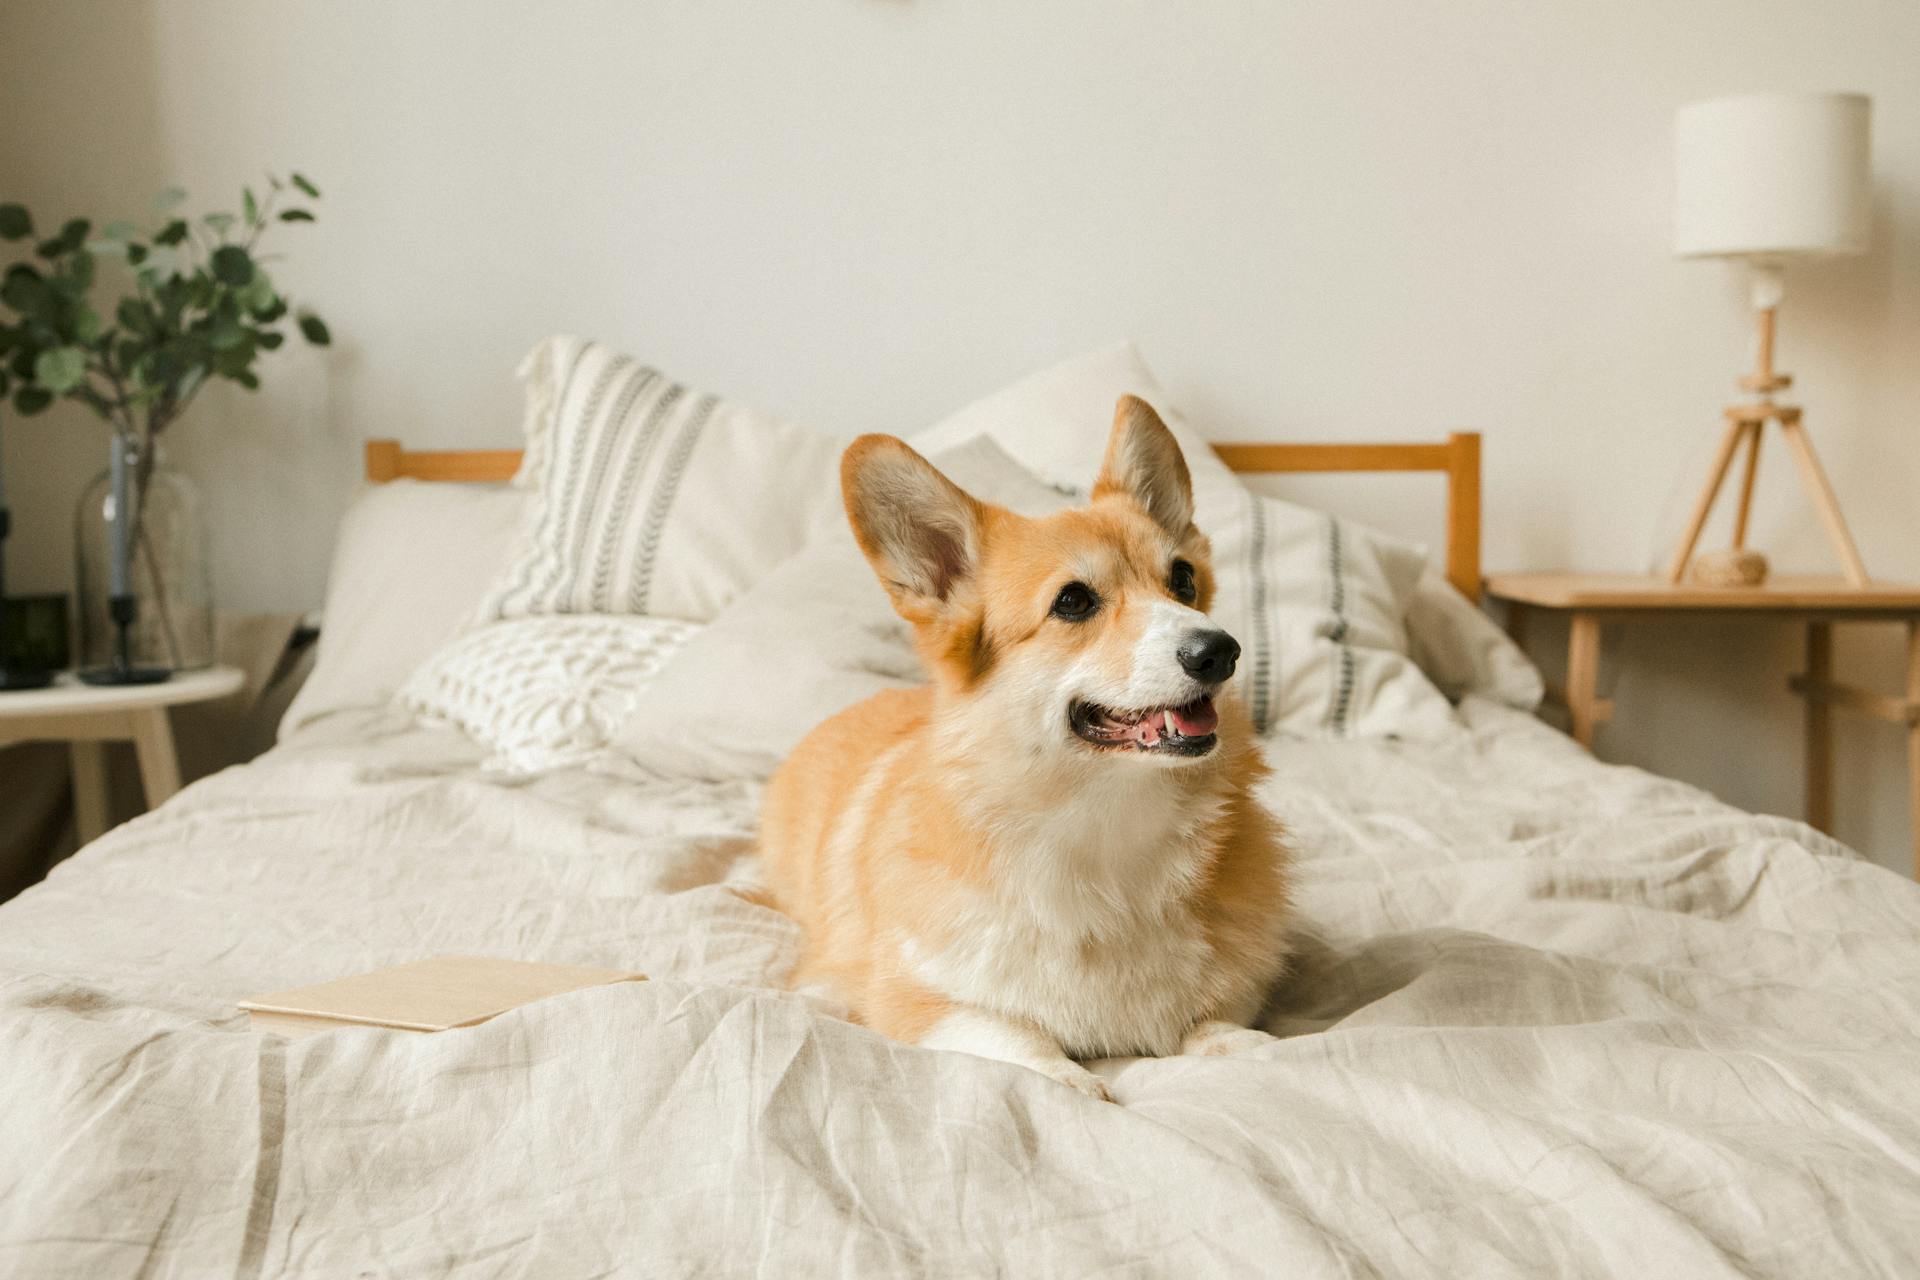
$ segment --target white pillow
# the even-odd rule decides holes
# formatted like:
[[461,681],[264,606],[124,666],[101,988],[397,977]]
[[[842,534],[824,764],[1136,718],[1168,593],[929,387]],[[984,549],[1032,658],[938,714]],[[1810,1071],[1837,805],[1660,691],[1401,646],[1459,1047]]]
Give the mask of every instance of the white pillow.
[[314,668],[280,722],[282,739],[327,714],[347,708],[384,706],[420,663],[467,624],[504,563],[526,505],[525,493],[506,487],[402,480],[367,488],[343,515],[331,565]]
[[1130,392],[1152,404],[1180,442],[1193,479],[1197,525],[1211,539],[1218,592],[1211,614],[1244,646],[1237,683],[1261,732],[1346,735],[1435,735],[1458,728],[1452,709],[1408,654],[1405,620],[1425,557],[1424,550],[1375,531],[1276,499],[1253,495],[1183,417],[1130,343],[1122,343],[1053,365],[957,412],[911,440],[924,454],[985,433],[1044,481],[1084,495],[1100,468],[1119,396]]
[[604,749],[614,731],[629,719],[656,672],[700,626],[675,620],[610,616],[581,615],[516,619],[492,623],[470,631],[434,654],[404,685],[395,700],[415,714],[457,726],[492,752],[483,767],[519,773],[580,765]]
[[707,621],[801,546],[820,510],[837,502],[838,441],[711,395],[694,391],[600,344],[573,337],[555,337],[538,344],[519,370],[527,393],[526,453],[514,483],[533,495],[514,557],[480,610],[484,618],[586,613],[639,614]]
[[[882,690],[923,683],[926,677],[913,647],[910,627],[896,612],[860,550],[843,514],[836,527],[825,529],[799,554],[783,564],[677,651],[642,697],[612,743],[616,750],[655,775],[716,779],[767,777],[811,729],[830,716]],[[977,438],[931,459],[942,471],[975,496],[1027,515],[1044,515],[1069,501],[1028,473],[989,439]]]
[[1536,710],[1545,694],[1542,674],[1516,645],[1484,612],[1466,599],[1443,575],[1429,565],[1422,573],[1407,619],[1410,652],[1437,686],[1454,703],[1471,693],[1527,711]]

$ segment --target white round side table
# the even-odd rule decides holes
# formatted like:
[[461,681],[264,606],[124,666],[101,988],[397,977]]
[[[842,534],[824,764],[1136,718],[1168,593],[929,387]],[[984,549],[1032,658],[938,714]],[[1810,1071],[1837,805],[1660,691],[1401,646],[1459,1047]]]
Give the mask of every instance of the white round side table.
[[180,769],[168,716],[169,707],[213,700],[237,692],[244,682],[243,672],[233,667],[217,667],[176,674],[167,681],[149,685],[90,686],[65,673],[46,689],[0,692],[0,747],[28,741],[65,741],[69,744],[79,839],[84,845],[104,832],[107,822],[105,742],[127,740],[134,744],[148,809],[155,808],[181,789]]

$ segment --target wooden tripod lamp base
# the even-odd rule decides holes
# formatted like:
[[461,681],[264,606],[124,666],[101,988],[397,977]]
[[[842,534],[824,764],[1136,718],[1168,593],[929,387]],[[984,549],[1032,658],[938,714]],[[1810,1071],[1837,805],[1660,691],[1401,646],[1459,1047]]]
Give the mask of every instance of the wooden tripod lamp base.
[[1736,551],[1744,549],[1762,439],[1767,423],[1778,422],[1801,478],[1842,567],[1848,585],[1864,589],[1871,581],[1839,506],[1838,500],[1803,426],[1800,408],[1774,403],[1773,394],[1791,385],[1791,377],[1772,368],[1776,305],[1758,308],[1757,368],[1739,380],[1739,386],[1760,396],[1757,401],[1728,407],[1724,412],[1727,422],[1710,474],[1667,570],[1667,581],[1679,585],[1685,578],[1702,533],[1728,475],[1734,455],[1744,443],[1746,452],[1732,544]]

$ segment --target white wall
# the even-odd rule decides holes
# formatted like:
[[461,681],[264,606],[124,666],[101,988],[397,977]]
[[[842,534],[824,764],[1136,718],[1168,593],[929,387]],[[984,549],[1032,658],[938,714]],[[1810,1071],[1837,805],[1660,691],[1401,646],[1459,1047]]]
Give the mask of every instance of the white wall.
[[[333,322],[332,353],[281,353],[259,395],[211,393],[174,446],[213,497],[224,602],[245,608],[317,603],[334,520],[353,490],[364,435],[443,445],[511,442],[517,425],[513,362],[541,334],[573,329],[624,344],[689,379],[836,430],[910,429],[1030,366],[1119,335],[1134,335],[1192,414],[1225,438],[1383,438],[1471,425],[1486,432],[1488,566],[1644,569],[1676,530],[1747,349],[1741,290],[1731,270],[1666,255],[1671,110],[1701,96],[1767,87],[1863,90],[1875,96],[1879,212],[1872,255],[1793,277],[1780,350],[1874,571],[1920,579],[1920,216],[1920,9],[1873,0],[1576,4],[1062,0],[511,3],[500,0],[6,0],[0,7],[0,190],[42,214],[136,215],[167,181],[222,201],[267,165],[301,167],[326,189],[317,227],[289,229],[284,279]],[[1609,667],[1621,711],[1601,754],[1684,776],[1750,808],[1798,812],[1799,724],[1784,685],[1798,639],[1708,626],[1623,634]],[[97,428],[68,411],[6,425],[23,587],[63,584],[71,501],[102,450]],[[1904,762],[1890,727],[1843,725],[1838,833],[1892,865],[1905,866]],[[1825,548],[1776,451],[1764,468],[1756,538],[1786,567],[1823,568]],[[1840,663],[1891,688],[1899,675],[1891,637],[1841,638]]]

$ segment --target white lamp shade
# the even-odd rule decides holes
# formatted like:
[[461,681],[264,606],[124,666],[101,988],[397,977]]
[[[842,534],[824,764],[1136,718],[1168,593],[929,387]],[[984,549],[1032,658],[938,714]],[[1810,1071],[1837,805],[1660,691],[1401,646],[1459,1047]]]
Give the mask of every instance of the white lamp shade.
[[1675,255],[1779,258],[1791,255],[1859,253],[1867,248],[1870,223],[1870,98],[1861,94],[1764,94],[1712,100],[1683,107],[1676,114],[1674,237]]

